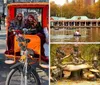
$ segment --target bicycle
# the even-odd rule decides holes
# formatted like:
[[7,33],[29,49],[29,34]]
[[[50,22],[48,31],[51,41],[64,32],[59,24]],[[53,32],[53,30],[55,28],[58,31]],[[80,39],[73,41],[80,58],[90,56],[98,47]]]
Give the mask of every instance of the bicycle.
[[[20,34],[19,30],[14,30],[14,33],[17,38],[18,44],[20,46],[21,50],[21,57],[19,61],[17,63],[12,66],[11,65],[11,70],[9,74],[8,75],[7,79],[6,80],[6,85],[41,85],[38,73],[37,74],[35,67],[34,69],[30,63],[29,59],[35,56],[33,55],[35,54],[33,50],[28,48],[27,49],[27,44],[31,41],[29,39],[25,39],[25,37],[20,35]],[[47,68],[49,67],[42,64],[37,65],[40,66],[42,68]],[[29,29],[23,29],[24,35],[25,35],[28,30]],[[35,62],[38,60],[37,57]]]

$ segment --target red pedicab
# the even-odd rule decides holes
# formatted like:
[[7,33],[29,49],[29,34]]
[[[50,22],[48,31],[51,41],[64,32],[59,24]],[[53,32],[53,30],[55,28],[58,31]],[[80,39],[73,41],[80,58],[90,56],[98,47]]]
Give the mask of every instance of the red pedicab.
[[[8,4],[8,15],[6,21],[6,25],[7,35],[6,39],[7,41],[6,50],[5,54],[6,58],[5,62],[9,64],[15,63],[17,59],[18,60],[21,56],[20,55],[20,47],[18,46],[18,42],[16,40],[16,36],[12,37],[13,41],[12,43],[13,45],[13,52],[10,52],[10,48],[9,50],[10,45],[9,43],[10,39],[8,37],[12,34],[8,31],[9,29],[9,22],[11,22],[15,17],[18,12],[21,12],[24,16],[25,17],[29,14],[37,15],[38,13],[38,19],[41,24],[43,29],[46,28],[48,28],[48,22],[49,24],[48,19],[48,14],[49,16],[48,11],[48,3],[44,2],[42,3],[14,3]],[[43,56],[41,54],[41,50],[43,50],[43,48],[41,48],[41,41],[40,37],[36,34],[34,35],[25,35],[25,38],[27,38],[31,40],[28,45],[28,48],[32,48],[30,49],[34,50],[35,54],[39,55],[38,56],[38,58],[36,58],[36,59],[41,61],[41,59],[47,62],[48,62],[48,58],[45,56]],[[34,58],[32,58],[33,59],[34,61]],[[42,58],[40,57],[42,56]]]

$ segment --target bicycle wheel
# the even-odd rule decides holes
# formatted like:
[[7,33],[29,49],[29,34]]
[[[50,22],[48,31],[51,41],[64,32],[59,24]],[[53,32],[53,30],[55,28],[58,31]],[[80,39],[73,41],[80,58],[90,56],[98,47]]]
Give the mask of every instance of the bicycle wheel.
[[[6,85],[24,85],[25,80],[22,72],[21,72],[17,69],[12,69],[8,75],[8,76],[6,80]],[[39,77],[35,70],[32,70],[29,74],[28,72],[27,79],[27,85],[41,85],[40,82]]]

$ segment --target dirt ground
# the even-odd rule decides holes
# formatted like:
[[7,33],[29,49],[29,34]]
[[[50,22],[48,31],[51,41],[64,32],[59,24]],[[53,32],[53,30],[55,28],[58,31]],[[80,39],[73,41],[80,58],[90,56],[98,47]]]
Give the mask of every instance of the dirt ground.
[[70,80],[66,79],[68,80],[64,79],[62,80],[60,80],[56,82],[51,82],[51,84],[49,85],[100,85],[100,79],[95,80],[97,81],[93,81],[81,80]]

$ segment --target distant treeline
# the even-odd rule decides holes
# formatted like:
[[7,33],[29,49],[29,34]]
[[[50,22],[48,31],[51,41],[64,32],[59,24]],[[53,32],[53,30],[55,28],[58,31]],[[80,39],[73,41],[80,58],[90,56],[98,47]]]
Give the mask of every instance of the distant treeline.
[[56,2],[51,2],[50,5],[50,12],[51,16],[63,17],[70,18],[74,16],[87,16],[89,18],[99,18],[100,16],[100,0],[97,0],[99,1],[92,5],[86,5],[81,1],[83,0],[76,0],[79,2],[75,3],[74,2],[67,4],[62,5],[64,6],[60,6],[56,4],[54,3]]

